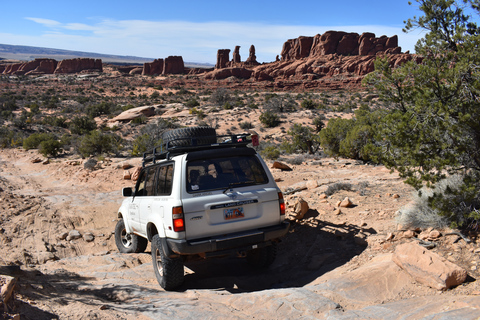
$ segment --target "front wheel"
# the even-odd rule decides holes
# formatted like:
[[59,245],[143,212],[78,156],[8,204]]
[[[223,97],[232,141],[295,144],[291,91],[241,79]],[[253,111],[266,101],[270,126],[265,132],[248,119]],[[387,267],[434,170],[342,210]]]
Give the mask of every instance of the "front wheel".
[[161,287],[168,291],[173,290],[177,288],[183,284],[184,278],[184,269],[183,262],[181,258],[170,258],[165,255],[162,246],[160,236],[156,235],[152,238],[151,247],[152,260],[156,278]]
[[136,235],[127,233],[123,219],[120,219],[117,223],[115,229],[115,242],[118,249],[121,253],[139,253],[144,252],[148,244],[148,240],[142,237]]

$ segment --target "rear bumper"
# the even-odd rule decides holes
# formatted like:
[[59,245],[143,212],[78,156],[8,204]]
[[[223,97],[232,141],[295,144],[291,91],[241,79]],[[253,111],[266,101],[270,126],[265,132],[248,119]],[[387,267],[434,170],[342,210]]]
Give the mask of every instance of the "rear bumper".
[[271,241],[279,238],[285,235],[289,229],[289,222],[285,221],[278,225],[251,230],[244,232],[215,237],[192,240],[188,241],[189,240],[166,239],[169,247],[174,253],[182,255],[195,254],[229,250],[251,246]]

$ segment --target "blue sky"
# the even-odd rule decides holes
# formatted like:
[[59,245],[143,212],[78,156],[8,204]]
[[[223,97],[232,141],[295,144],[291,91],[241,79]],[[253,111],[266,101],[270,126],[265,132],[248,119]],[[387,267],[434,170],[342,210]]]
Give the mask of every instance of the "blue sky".
[[240,53],[243,60],[247,59],[250,45],[255,45],[258,62],[274,61],[286,40],[300,36],[313,36],[331,30],[362,33],[367,32],[389,36],[397,35],[403,51],[409,50],[413,53],[414,43],[424,35],[417,31],[406,34],[401,31],[404,25],[403,21],[421,14],[415,5],[409,5],[407,0],[372,0],[366,1],[350,0],[308,1],[296,0],[282,1],[243,0],[203,1],[162,0],[154,1],[137,0],[97,1],[86,0],[80,1],[20,1],[1,0],[0,4],[2,15],[0,22],[0,44],[36,46],[60,49],[152,58],[162,58],[172,55],[181,55],[185,61],[215,63],[217,49],[233,49],[237,45],[241,46]]

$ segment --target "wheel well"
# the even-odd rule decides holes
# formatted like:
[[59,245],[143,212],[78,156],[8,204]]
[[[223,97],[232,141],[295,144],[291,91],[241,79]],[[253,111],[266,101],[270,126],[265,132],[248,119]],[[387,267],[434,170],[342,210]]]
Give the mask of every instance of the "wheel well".
[[153,223],[149,223],[147,226],[147,237],[149,241],[151,241],[154,235],[158,234],[158,231],[156,227]]
[[117,214],[117,218],[122,219],[123,219],[123,216],[121,212],[118,212]]

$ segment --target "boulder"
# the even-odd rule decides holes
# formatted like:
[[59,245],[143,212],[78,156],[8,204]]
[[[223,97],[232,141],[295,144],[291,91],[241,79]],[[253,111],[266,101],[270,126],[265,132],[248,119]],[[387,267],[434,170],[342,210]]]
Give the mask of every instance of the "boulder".
[[303,218],[308,211],[309,210],[309,206],[307,202],[306,201],[302,199],[298,199],[294,207],[294,218],[298,220],[303,219]]
[[75,230],[71,230],[66,238],[67,241],[78,239],[83,237],[82,236],[79,231],[74,229]]
[[416,280],[416,281],[438,290],[444,290],[458,285],[464,282],[467,277],[467,272],[463,269],[435,253],[429,251],[416,243],[407,243],[397,246],[392,258],[394,262]]
[[138,107],[127,110],[123,112],[117,116],[109,120],[109,122],[126,121],[130,121],[137,118],[144,116],[148,117],[151,116],[155,115],[155,107],[151,106],[140,106],[142,107]]
[[338,206],[340,207],[347,208],[352,206],[353,204],[349,198],[347,196],[345,199],[340,202]]
[[272,168],[279,169],[283,171],[292,171],[292,168],[285,164],[281,162],[277,161],[275,161],[272,166]]

